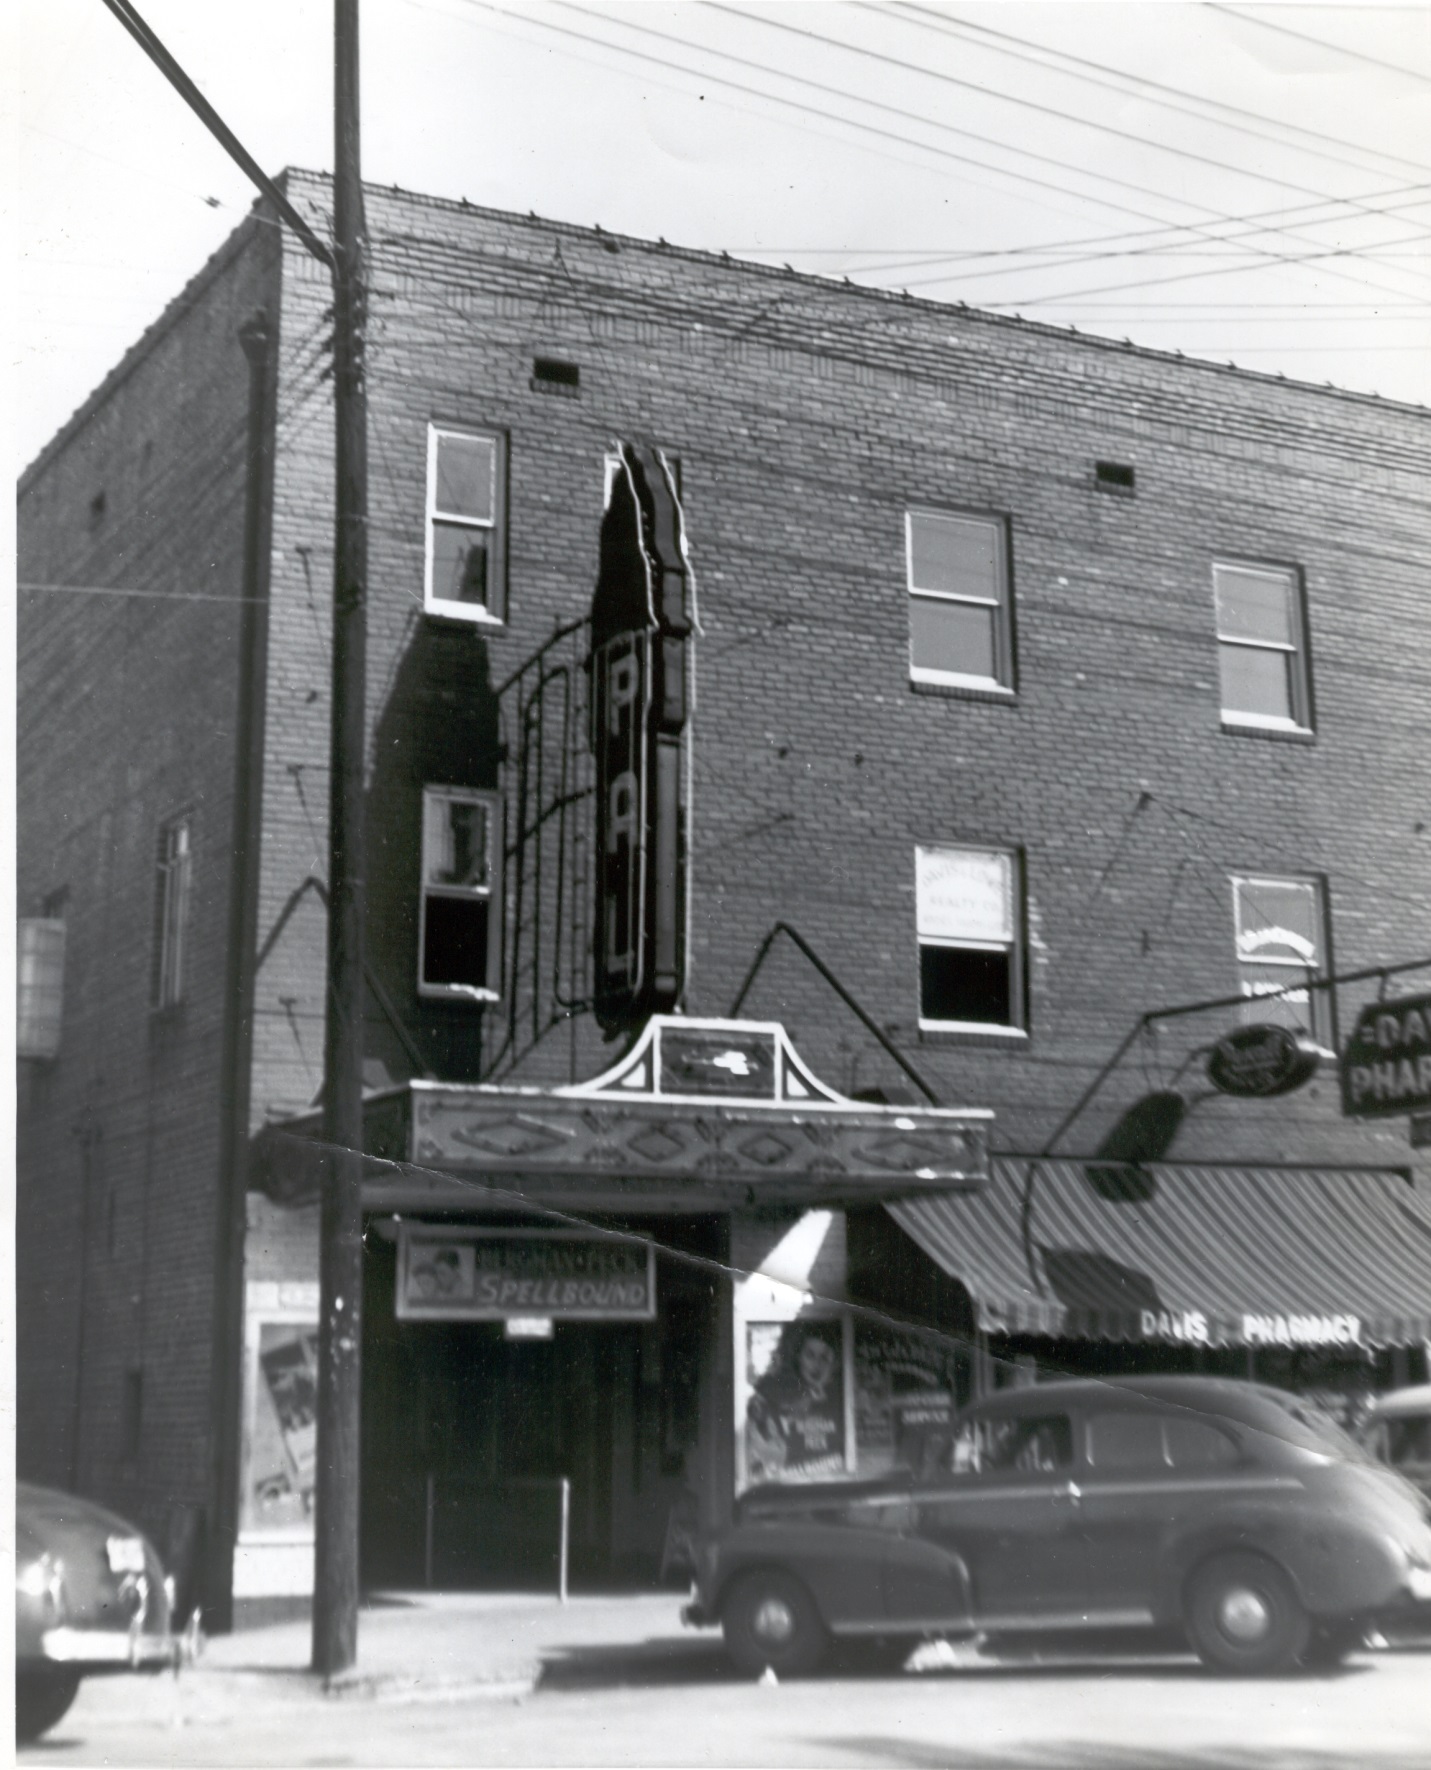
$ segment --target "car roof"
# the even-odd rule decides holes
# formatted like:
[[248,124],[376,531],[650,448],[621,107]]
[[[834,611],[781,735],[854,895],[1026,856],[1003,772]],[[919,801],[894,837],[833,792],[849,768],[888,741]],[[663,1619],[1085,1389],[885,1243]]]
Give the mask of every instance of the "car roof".
[[1394,1390],[1375,1398],[1370,1404],[1368,1412],[1372,1418],[1393,1418],[1412,1417],[1431,1413],[1431,1383]]
[[1215,1412],[1245,1414],[1249,1401],[1276,1402],[1283,1399],[1283,1392],[1237,1379],[1188,1375],[1053,1379],[1018,1388],[999,1391],[976,1404],[981,1412],[1036,1413],[1056,1405],[1132,1405],[1162,1403]]

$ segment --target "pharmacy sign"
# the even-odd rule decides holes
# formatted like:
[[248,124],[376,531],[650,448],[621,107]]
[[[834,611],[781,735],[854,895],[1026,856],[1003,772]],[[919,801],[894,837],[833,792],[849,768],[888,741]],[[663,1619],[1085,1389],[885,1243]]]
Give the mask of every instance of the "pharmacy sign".
[[1371,1004],[1362,1010],[1340,1062],[1343,1113],[1354,1118],[1385,1117],[1419,1112],[1431,1107],[1431,995],[1419,995]]

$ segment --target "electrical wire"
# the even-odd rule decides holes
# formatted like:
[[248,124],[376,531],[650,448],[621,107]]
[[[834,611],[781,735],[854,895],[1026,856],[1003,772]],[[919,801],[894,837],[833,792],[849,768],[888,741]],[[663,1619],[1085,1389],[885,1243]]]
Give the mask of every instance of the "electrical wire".
[[[993,51],[1046,68],[1057,62],[1111,76],[1139,89],[1190,101],[1196,105],[1262,123],[1308,140],[1345,148],[1363,156],[1423,172],[1431,171],[1431,166],[1363,144],[1212,98],[1041,44],[972,20],[953,18],[908,0],[896,0],[888,8],[871,6],[867,0],[854,0],[859,10],[906,15],[905,22],[950,36],[976,34],[978,39],[995,39],[1020,47],[1006,50],[985,43]],[[1201,114],[1162,98],[1154,100],[1181,114],[1197,117]],[[1357,163],[1311,148],[1302,150],[1350,167]],[[1077,74],[1092,85],[1119,90],[1083,74]],[[1256,130],[1243,130],[1258,139],[1276,140]],[[1221,126],[1238,129],[1239,124],[1229,123]]]
[[1271,21],[1264,15],[1266,8],[1259,13],[1246,12],[1208,0],[1203,0],[1206,9],[1235,19],[1241,23],[1256,25],[1263,29],[1307,43],[1325,50],[1407,78],[1422,84],[1431,85],[1431,76],[1397,63],[1389,62]]

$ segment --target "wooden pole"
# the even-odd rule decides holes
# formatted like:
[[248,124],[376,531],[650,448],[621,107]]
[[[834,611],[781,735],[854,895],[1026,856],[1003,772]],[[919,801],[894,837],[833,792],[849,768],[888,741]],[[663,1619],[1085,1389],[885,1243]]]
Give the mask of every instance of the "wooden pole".
[[357,1659],[359,1450],[362,1310],[361,1178],[362,1174],[363,932],[365,893],[363,790],[367,563],[367,479],[364,353],[366,315],[366,236],[360,166],[358,0],[335,0],[334,349],[335,427],[335,524],[329,826],[329,895],[324,1090],[324,1175],[320,1232],[320,1325],[312,1666],[326,1678],[349,1669]]

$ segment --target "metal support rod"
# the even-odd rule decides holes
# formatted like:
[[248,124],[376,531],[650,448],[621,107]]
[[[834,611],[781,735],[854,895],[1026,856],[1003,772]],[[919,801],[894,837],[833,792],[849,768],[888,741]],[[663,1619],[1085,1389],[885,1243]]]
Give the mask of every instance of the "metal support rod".
[[335,0],[334,351],[335,423],[335,528],[329,826],[329,897],[324,1085],[324,1176],[320,1228],[320,1318],[312,1666],[327,1678],[353,1666],[357,1649],[362,1283],[361,1199],[365,877],[363,795],[367,558],[367,468],[364,360],[366,239],[360,171],[358,0]]
[[940,1105],[939,1097],[802,936],[788,923],[777,921],[761,944],[731,1007],[728,1018],[736,1019],[755,978],[777,935],[784,932],[856,1016],[896,1064],[914,1083],[931,1105]]
[[560,1480],[559,1588],[558,1592],[559,1602],[566,1604],[568,1597],[569,1537],[570,1513],[570,1479],[564,1475]]

